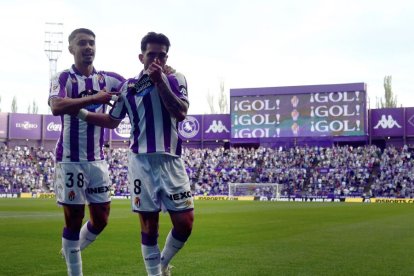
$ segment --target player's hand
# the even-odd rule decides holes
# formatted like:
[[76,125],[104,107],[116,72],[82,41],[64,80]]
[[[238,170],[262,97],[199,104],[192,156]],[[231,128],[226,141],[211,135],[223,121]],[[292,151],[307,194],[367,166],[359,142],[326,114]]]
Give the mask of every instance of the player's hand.
[[110,104],[110,100],[115,101],[119,98],[118,97],[115,93],[109,93],[104,89],[93,95],[93,99],[94,103],[106,104]]
[[159,59],[155,59],[153,63],[151,63],[147,70],[147,72],[150,78],[154,83],[158,83],[162,81],[163,68],[161,66]]
[[176,70],[172,67],[168,65],[165,65],[163,69],[163,73],[167,75],[173,74],[176,73]]

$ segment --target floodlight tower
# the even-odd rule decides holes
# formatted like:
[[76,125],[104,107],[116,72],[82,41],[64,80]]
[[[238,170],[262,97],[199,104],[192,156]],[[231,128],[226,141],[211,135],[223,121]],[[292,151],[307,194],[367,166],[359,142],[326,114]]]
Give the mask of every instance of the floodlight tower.
[[54,23],[46,22],[46,26],[44,46],[44,50],[49,60],[50,66],[50,80],[57,72],[57,61],[60,56],[62,52],[63,46],[63,23]]

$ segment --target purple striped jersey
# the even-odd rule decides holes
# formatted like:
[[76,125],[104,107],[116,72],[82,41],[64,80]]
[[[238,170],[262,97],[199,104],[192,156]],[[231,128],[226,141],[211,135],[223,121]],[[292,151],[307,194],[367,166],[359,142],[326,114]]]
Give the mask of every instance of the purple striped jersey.
[[[104,160],[103,151],[103,142],[104,129],[100,127],[85,122],[73,116],[65,114],[61,116],[62,126],[61,133],[56,146],[56,162],[79,162],[100,160]],[[123,77],[115,73],[94,70],[90,77],[83,76],[73,65],[70,69],[58,73],[51,81],[49,95],[49,99],[56,97],[65,98],[63,97],[78,98],[90,96],[103,89],[109,92],[119,91],[117,90],[125,80]],[[91,112],[105,113],[106,105],[100,104],[93,104],[84,108]]]
[[[121,95],[109,113],[112,118],[117,120],[121,120],[128,114],[131,123],[130,144],[130,150],[137,154],[149,154],[153,153],[166,154],[177,156],[181,156],[181,140],[178,135],[177,129],[178,123],[176,119],[170,115],[161,100],[158,89],[151,81],[148,75],[142,73],[141,71],[140,75],[125,82],[120,90]],[[169,86],[175,95],[188,103],[187,84],[185,77],[181,73],[177,73],[167,76]]]

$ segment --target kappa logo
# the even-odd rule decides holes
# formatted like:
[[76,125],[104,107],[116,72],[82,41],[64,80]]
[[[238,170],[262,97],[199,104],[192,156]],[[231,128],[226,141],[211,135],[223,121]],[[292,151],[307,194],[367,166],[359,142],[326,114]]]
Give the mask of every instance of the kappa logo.
[[389,116],[383,115],[382,115],[380,120],[378,122],[376,126],[374,126],[374,129],[378,129],[380,127],[384,129],[391,129],[395,127],[400,128],[402,128],[401,125],[400,125],[393,119],[392,115],[387,115]]
[[206,133],[211,133],[209,132],[218,133],[222,133],[224,132],[229,133],[229,131],[226,127],[221,120],[213,120],[211,124],[207,130]]

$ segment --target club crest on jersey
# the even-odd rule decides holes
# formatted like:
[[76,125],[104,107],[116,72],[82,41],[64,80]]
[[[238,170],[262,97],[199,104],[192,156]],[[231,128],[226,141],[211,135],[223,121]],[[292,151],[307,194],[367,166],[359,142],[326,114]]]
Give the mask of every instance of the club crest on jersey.
[[74,191],[70,191],[68,195],[68,199],[71,201],[73,201],[75,199],[76,195]]
[[102,74],[98,74],[97,77],[99,83],[103,83],[104,81],[104,76]]
[[135,197],[134,202],[135,206],[140,207],[141,203],[141,201],[139,197],[137,197],[139,196]]

